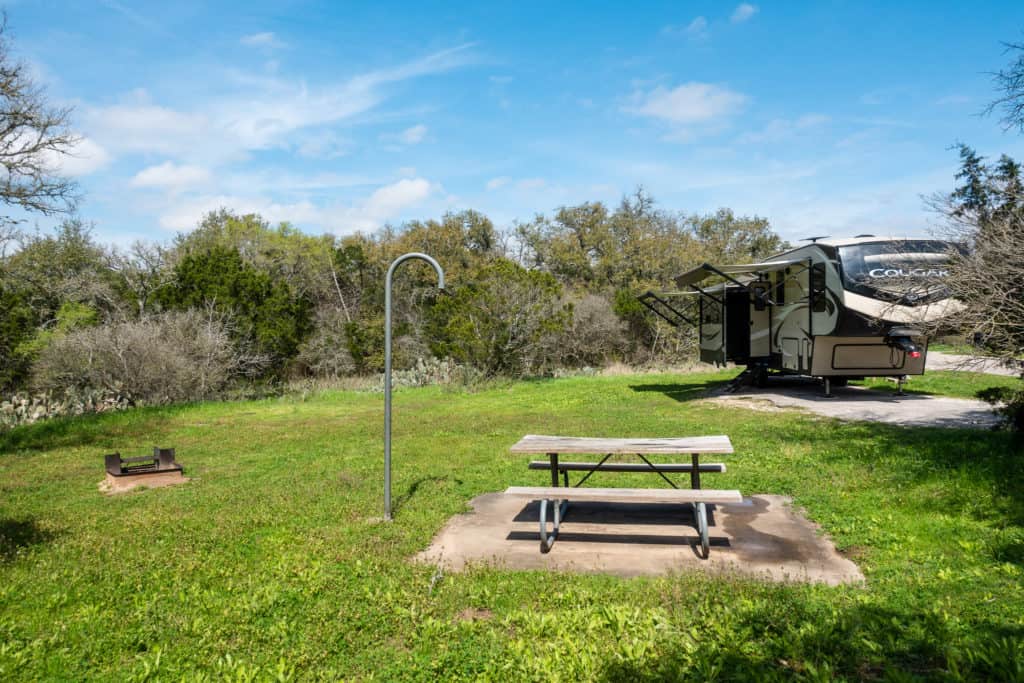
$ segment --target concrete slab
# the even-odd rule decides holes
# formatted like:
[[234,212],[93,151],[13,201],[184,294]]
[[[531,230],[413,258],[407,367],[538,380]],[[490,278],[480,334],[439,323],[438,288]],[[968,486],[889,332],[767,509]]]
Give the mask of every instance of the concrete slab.
[[865,579],[855,564],[841,556],[816,526],[794,510],[786,496],[756,495],[739,504],[708,506],[712,550],[708,560],[701,559],[692,508],[687,504],[648,504],[572,503],[557,541],[549,553],[541,554],[538,524],[539,502],[497,493],[479,495],[470,502],[474,511],[453,517],[428,548],[414,558],[455,572],[474,565],[487,565],[505,569],[544,570],[611,574],[626,577],[700,571],[715,574],[746,575],[774,581],[803,581],[833,584],[860,582]]
[[744,387],[735,393],[727,393],[723,390],[717,391],[710,400],[727,405],[765,410],[764,403],[777,408],[800,408],[820,415],[846,420],[870,421],[907,426],[924,426],[962,428],[990,428],[1000,421],[984,401],[917,394],[898,396],[893,393],[852,386],[832,388],[833,398],[825,398],[820,383],[804,378],[778,378],[770,378],[767,388]]

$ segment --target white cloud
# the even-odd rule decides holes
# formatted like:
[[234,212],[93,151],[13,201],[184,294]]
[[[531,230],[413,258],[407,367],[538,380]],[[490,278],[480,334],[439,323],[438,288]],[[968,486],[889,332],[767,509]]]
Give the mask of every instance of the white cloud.
[[688,125],[704,123],[732,115],[741,109],[748,100],[747,96],[722,86],[707,83],[689,82],[671,89],[659,86],[646,93],[640,92],[634,93],[631,105],[626,108],[627,112],[660,119],[677,125]]
[[133,187],[167,189],[173,191],[180,191],[187,188],[205,184],[210,182],[212,176],[209,170],[199,166],[185,165],[178,165],[168,161],[161,164],[148,167],[135,175],[130,182]]
[[512,180],[506,176],[502,176],[493,178],[486,183],[486,189],[489,191],[493,191],[505,186]]
[[81,137],[75,146],[69,149],[66,154],[47,153],[44,158],[45,165],[61,175],[69,177],[78,177],[90,174],[104,167],[111,161],[111,157],[107,150],[88,137]]
[[399,135],[399,139],[404,143],[410,145],[418,144],[423,141],[427,133],[427,126],[422,124],[418,124],[406,129]]
[[431,194],[433,187],[430,182],[422,178],[406,178],[380,188],[373,192],[363,206],[363,212],[368,216],[376,217],[382,220],[394,217],[406,208],[420,203]]
[[160,216],[159,224],[166,229],[187,231],[195,228],[205,215],[220,208],[228,208],[240,214],[257,213],[270,222],[286,221],[303,224],[321,224],[328,217],[328,213],[308,201],[303,201],[292,203],[280,203],[261,198],[229,195],[216,195],[195,198],[189,201],[183,201],[171,207]]
[[748,3],[742,3],[736,7],[730,18],[731,23],[735,24],[744,22],[752,18],[758,11],[758,7]]
[[266,48],[273,49],[284,47],[286,44],[279,40],[273,32],[262,32],[244,36],[240,39],[240,43],[245,46]]
[[[87,110],[85,114],[86,122],[107,147],[129,152],[153,152],[168,155],[179,155],[200,145],[210,127],[210,122],[207,116],[180,112],[141,101],[102,108]],[[147,99],[144,92],[137,99]]]

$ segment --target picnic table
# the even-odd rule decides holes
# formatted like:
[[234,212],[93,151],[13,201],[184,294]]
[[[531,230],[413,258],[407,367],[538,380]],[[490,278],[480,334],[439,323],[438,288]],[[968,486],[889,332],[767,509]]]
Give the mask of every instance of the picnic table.
[[[540,514],[541,552],[549,552],[556,539],[570,501],[692,503],[704,558],[709,557],[710,547],[706,503],[737,503],[742,501],[740,491],[701,489],[700,473],[721,473],[727,471],[724,463],[700,463],[700,455],[733,454],[732,443],[725,435],[672,438],[603,438],[527,435],[509,449],[512,454],[548,455],[548,459],[531,461],[528,466],[530,470],[550,470],[552,486],[548,487],[508,487],[505,494],[541,499]],[[670,485],[670,489],[630,488],[580,488],[595,472],[648,472],[657,474]],[[598,462],[560,461],[560,455],[603,455]],[[691,488],[681,489],[668,475],[674,473],[689,473]],[[690,455],[690,462],[658,462],[648,456],[667,456]],[[552,532],[548,533],[547,522],[548,502],[554,500]],[[636,456],[641,462],[609,461],[615,455]],[[569,472],[584,472],[583,476],[573,486],[569,482]]]

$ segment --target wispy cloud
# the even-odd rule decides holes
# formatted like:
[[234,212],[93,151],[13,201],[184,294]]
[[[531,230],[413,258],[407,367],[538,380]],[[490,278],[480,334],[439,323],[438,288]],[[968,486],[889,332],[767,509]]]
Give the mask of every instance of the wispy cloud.
[[402,178],[394,183],[381,185],[364,198],[347,204],[320,204],[308,199],[292,201],[273,201],[265,195],[241,194],[207,194],[188,198],[165,208],[159,219],[161,226],[170,230],[190,230],[209,212],[225,206],[241,213],[257,213],[271,222],[288,221],[314,226],[340,234],[377,229],[389,221],[400,218],[403,213],[420,205],[440,191],[440,186],[423,178]]
[[710,37],[708,20],[703,16],[698,16],[685,26],[669,25],[663,27],[661,31],[664,35],[673,36],[684,36],[693,39],[703,40]]
[[100,0],[100,4],[114,11],[135,25],[152,32],[167,36],[171,34],[161,25],[142,14],[116,0]]
[[730,17],[730,23],[737,24],[747,21],[753,17],[759,10],[757,6],[747,3],[742,3],[736,7]]
[[[305,131],[336,125],[367,113],[387,98],[387,86],[403,81],[444,72],[472,62],[471,45],[463,45],[388,68],[360,74],[343,81],[316,86],[288,77],[234,73],[223,89],[225,95],[186,111],[153,103],[147,92],[135,92],[120,104],[86,109],[84,118],[100,143],[112,150],[136,153],[159,153],[176,159],[203,160],[206,164],[237,158],[249,152],[274,148],[294,150],[306,155],[315,154],[317,145],[303,135]],[[327,152],[336,154],[339,146],[333,145]]]
[[825,115],[812,113],[801,116],[795,119],[785,119],[781,118],[773,119],[760,130],[750,131],[740,136],[737,141],[741,144],[781,142],[803,132],[817,128],[829,122],[831,118]]
[[428,130],[426,125],[422,124],[417,124],[402,131],[398,138],[407,145],[414,145],[422,142],[425,138]]
[[270,49],[277,49],[286,47],[286,44],[277,37],[275,33],[271,32],[261,32],[243,36],[239,42],[243,45],[250,47],[254,47]]
[[719,128],[732,116],[744,108],[749,98],[745,95],[723,86],[708,83],[690,82],[671,88],[660,86],[648,91],[638,91],[633,94],[624,110],[633,114],[653,118],[669,124],[672,128],[664,139],[676,142],[688,142],[693,136],[693,127]]
[[969,103],[973,100],[971,97],[965,95],[951,94],[939,98],[935,100],[935,104],[941,106],[948,106],[961,105]]

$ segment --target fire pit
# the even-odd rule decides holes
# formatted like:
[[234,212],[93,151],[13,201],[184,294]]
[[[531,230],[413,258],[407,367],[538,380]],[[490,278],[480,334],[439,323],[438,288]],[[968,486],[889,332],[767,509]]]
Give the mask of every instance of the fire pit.
[[152,456],[122,458],[119,452],[105,455],[106,479],[100,486],[108,493],[119,493],[141,486],[153,488],[171,485],[188,481],[183,475],[183,467],[175,461],[175,449],[154,447]]

